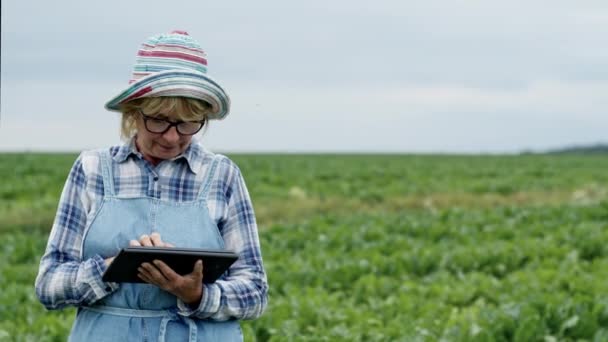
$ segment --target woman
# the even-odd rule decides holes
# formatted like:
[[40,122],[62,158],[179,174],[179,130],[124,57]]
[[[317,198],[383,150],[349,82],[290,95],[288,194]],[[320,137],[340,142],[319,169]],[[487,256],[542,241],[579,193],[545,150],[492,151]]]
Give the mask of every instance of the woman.
[[[64,188],[46,250],[42,258],[36,282],[36,295],[49,310],[73,305],[79,308],[70,336],[73,341],[234,341],[243,340],[238,320],[259,318],[267,303],[267,284],[252,205],[242,176],[237,166],[227,157],[209,152],[191,138],[211,120],[224,118],[229,113],[230,99],[221,86],[207,75],[206,56],[199,44],[182,30],[149,38],[139,50],[129,87],[106,104],[107,109],[122,112],[122,134],[128,143],[106,149],[83,152],[72,167]],[[140,267],[138,276],[148,284],[108,283],[102,282],[102,275],[120,249],[130,245],[194,247],[234,250],[240,257],[221,278],[210,284],[203,283],[203,264],[198,261],[191,273],[181,277],[162,262],[146,263]]]

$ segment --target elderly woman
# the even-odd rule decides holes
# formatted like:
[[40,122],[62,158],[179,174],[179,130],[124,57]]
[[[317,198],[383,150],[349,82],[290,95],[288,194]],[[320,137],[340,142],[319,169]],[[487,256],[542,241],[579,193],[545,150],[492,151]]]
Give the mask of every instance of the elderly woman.
[[[122,134],[127,144],[104,149],[83,152],[74,163],[63,190],[45,254],[42,258],[36,282],[36,292],[41,302],[50,310],[72,305],[79,308],[70,336],[71,341],[238,341],[243,339],[238,320],[259,318],[267,303],[267,282],[262,260],[254,213],[248,192],[238,167],[227,157],[207,151],[193,137],[211,120],[224,118],[229,112],[230,100],[222,87],[207,74],[206,56],[199,44],[182,30],[151,37],[140,48],[129,87],[107,103],[106,109],[122,112]],[[147,246],[225,249],[238,253],[239,258],[222,277],[213,283],[203,283],[203,264],[199,260],[190,274],[179,275],[162,262],[144,263],[139,269],[139,276],[145,283],[105,283],[101,276],[122,247]]]

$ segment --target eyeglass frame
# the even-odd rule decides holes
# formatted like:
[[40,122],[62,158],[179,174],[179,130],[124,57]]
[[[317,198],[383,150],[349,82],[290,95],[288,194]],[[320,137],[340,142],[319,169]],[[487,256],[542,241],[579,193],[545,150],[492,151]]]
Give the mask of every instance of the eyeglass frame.
[[[139,113],[141,114],[144,121],[144,126],[148,132],[155,134],[163,134],[170,130],[171,127],[175,127],[178,134],[184,136],[188,136],[197,134],[204,126],[206,122],[205,119],[198,121],[178,121],[174,122],[164,119],[157,118],[144,114],[142,110],[138,109]],[[168,125],[166,129],[161,132],[156,132],[149,129],[148,124],[148,120],[154,120],[166,122]],[[193,133],[185,134],[180,131],[178,126],[183,123],[199,123],[202,125]]]

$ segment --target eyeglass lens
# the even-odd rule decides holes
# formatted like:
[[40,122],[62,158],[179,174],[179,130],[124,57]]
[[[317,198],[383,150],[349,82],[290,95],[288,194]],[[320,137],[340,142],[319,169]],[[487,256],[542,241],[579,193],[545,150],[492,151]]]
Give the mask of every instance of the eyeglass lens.
[[151,117],[146,115],[142,113],[146,129],[153,133],[163,133],[167,131],[171,126],[176,126],[178,133],[185,135],[191,135],[196,133],[203,127],[203,122],[184,122],[174,123],[167,120]]

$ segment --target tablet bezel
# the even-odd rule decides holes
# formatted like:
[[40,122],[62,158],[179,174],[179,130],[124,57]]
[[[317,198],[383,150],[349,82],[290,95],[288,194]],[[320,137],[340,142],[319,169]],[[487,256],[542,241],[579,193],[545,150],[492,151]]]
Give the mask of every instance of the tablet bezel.
[[197,260],[203,260],[203,283],[214,283],[238,258],[238,254],[231,251],[212,249],[161,247],[150,247],[139,246],[123,248],[119,253],[103,274],[102,281],[109,282],[143,283],[145,282],[137,276],[137,269],[143,262],[151,262],[154,260],[161,260],[171,267],[174,271],[182,275],[192,272],[194,265]]

